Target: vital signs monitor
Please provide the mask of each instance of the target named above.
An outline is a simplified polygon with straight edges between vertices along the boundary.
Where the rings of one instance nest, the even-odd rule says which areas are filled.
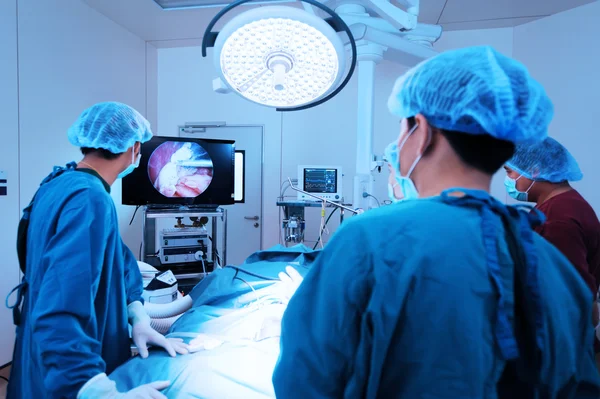
[[[339,166],[313,165],[298,165],[298,184],[300,189],[306,192],[331,201],[342,201],[342,168]],[[298,200],[314,201],[318,201],[318,198],[312,197],[304,193],[298,192]]]

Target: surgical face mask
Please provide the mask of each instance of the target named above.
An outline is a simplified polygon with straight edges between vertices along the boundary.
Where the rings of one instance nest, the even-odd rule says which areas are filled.
[[[394,188],[400,184],[396,183],[392,185],[393,184],[388,183],[388,196],[392,202],[399,202],[401,199],[396,198],[395,194],[394,193]]]
[[[509,196],[518,201],[528,202],[528,194],[530,190],[533,186],[535,182],[530,185],[526,192],[522,192],[518,190],[516,186],[517,182],[522,176],[520,176],[516,179],[513,179],[508,176],[507,175],[504,182],[506,190]]]
[[[132,149],[132,163],[123,171],[118,175],[118,178],[121,179],[133,172],[139,165],[140,164],[141,156],[141,151],[138,155],[137,159],[134,159],[135,155],[134,156],[134,152]]]
[[[401,176],[401,166],[399,169],[399,173],[395,175],[396,180],[400,186],[402,192],[404,196],[403,200],[415,199],[419,197],[416,187],[410,177],[416,166],[421,159],[423,154],[419,154],[411,166],[406,176]],[[408,139],[414,132],[418,126],[418,122],[406,135],[401,143],[398,148],[398,164],[401,165],[401,156],[400,158],[401,151]]]

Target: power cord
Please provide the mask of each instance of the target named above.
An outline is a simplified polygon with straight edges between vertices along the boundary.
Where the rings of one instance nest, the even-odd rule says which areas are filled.
[[[362,192],[364,193],[362,194],[363,198],[372,197],[377,203],[378,207],[381,207],[381,205],[378,199],[374,196],[366,192]]]
[[[223,266],[223,264],[218,252],[218,251],[215,247],[215,255],[217,259],[218,265],[221,269]],[[208,237],[212,244],[213,240],[212,236],[208,236]]]
[[[138,204],[135,209],[132,217],[130,221],[129,225],[132,225],[133,222],[138,210],[139,210],[140,206]]]

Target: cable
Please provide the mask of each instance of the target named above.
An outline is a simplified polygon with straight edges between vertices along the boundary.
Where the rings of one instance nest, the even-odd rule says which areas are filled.
[[[374,196],[373,195],[366,192],[363,192],[362,197],[365,198],[372,197],[377,203],[378,207],[381,207],[381,205],[378,199]]]
[[[215,247],[215,256],[217,260],[218,264],[218,265],[221,269],[223,267],[223,263],[220,257],[217,249]],[[209,239],[212,243],[213,241],[212,236],[208,236]]]
[[[223,268],[231,268],[239,272],[241,272],[249,275],[254,277],[269,281],[280,281],[280,279],[278,278],[273,278],[254,273],[242,268],[236,266],[228,265]]]
[[[323,244],[322,235],[325,229],[326,229],[325,218],[326,209],[325,208],[326,202],[324,201],[322,202],[321,217],[321,222],[318,242],[320,242],[321,248],[322,250],[323,248]],[[327,234],[329,234],[328,230],[327,229]]]
[[[325,225],[326,227],[328,223],[331,218],[336,211],[341,208],[335,207],[333,211],[330,214],[325,222]],[[319,242],[322,238],[321,233],[319,237],[319,238],[315,244],[313,248],[313,250],[317,250],[316,249],[319,244]]]
[[[0,379],[4,380],[8,383],[9,383],[9,379],[3,376],[0,376]]]
[[[288,180],[287,179],[283,181],[280,186],[280,200],[284,201],[282,200],[285,198],[285,194],[286,192],[291,186]],[[298,179],[291,179],[293,184],[298,182]],[[294,196],[290,196],[288,197],[292,197]]]
[[[378,207],[381,207],[380,201],[374,196],[370,194],[368,194],[368,196],[374,198],[377,203]]]
[[[132,225],[133,222],[138,210],[140,207],[140,205],[137,205],[135,209],[132,217],[130,221],[129,225]]]
[[[205,266],[204,258],[202,257],[201,256],[201,261],[204,275],[204,279],[207,275],[207,274]]]

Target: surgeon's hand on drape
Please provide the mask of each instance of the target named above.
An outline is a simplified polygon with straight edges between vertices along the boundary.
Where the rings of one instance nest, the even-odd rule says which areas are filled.
[[[132,338],[139,351],[140,356],[144,359],[148,357],[148,345],[152,345],[162,347],[168,352],[170,356],[175,357],[177,353],[184,354],[188,354],[188,346],[184,344],[182,339],[171,338],[167,338],[155,330],[151,327],[150,318],[147,314],[141,302],[135,301],[128,306],[128,313],[130,322],[132,326]]]
[[[96,399],[100,398],[111,399],[166,399],[168,398],[159,391],[165,389],[170,385],[170,381],[157,381],[140,386],[125,392],[119,392],[114,381],[108,378],[105,373],[101,373],[86,383],[81,389],[77,395],[76,399]]]
[[[290,300],[295,293],[302,282],[303,278],[297,270],[291,266],[287,266],[285,272],[281,272],[277,275],[281,281],[280,283],[281,293],[286,303]]]

